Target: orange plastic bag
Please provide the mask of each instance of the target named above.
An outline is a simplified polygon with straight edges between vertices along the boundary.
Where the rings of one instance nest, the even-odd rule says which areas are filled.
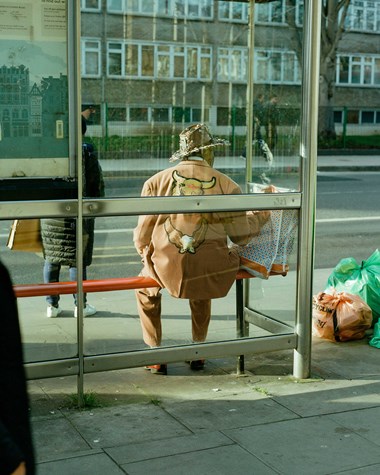
[[[366,330],[371,328],[373,316],[371,309],[360,296],[343,292],[338,292],[331,288],[319,293],[313,297],[312,325],[313,335],[325,339],[336,342],[341,342],[351,340],[356,340],[364,338]]]

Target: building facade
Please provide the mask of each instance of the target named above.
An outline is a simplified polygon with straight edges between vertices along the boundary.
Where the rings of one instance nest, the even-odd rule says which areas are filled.
[[[82,73],[84,101],[97,104],[102,113],[98,115],[98,128],[93,128],[93,134],[103,134],[106,126],[110,134],[124,135],[175,130],[195,121],[207,121],[220,133],[245,135],[248,72],[249,6],[246,2],[202,0],[158,0],[150,2],[142,0],[81,0],[82,28]],[[335,120],[338,132],[344,120],[359,134],[379,133],[380,125],[380,1],[352,0],[345,22],[345,31],[338,49],[334,106]],[[255,94],[261,93],[268,97],[273,94],[278,95],[282,126],[286,134],[299,123],[301,78],[300,65],[302,52],[301,35],[303,16],[303,0],[280,0],[255,5],[254,18],[254,55],[253,78]]]

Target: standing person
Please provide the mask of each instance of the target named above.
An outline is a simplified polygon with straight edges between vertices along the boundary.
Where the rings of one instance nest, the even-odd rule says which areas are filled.
[[[257,143],[261,154],[269,164],[269,168],[271,167],[273,160],[273,155],[267,144],[263,138],[262,132],[262,128],[265,124],[266,114],[265,99],[264,94],[259,93],[253,103],[253,141],[252,145],[255,145]],[[246,150],[245,147],[242,156],[246,159]],[[265,173],[262,174],[265,176]]]
[[[8,271],[0,261],[0,295],[1,309],[0,313],[1,321],[0,344],[1,377],[0,392],[0,475],[33,475],[35,471],[34,454],[29,416],[29,405],[23,360],[21,336],[18,315],[17,303]]]
[[[263,94],[259,94],[254,102],[253,107],[254,122],[253,137],[254,142],[253,143],[257,142],[259,146],[260,151],[262,155],[271,167],[273,160],[273,155],[268,145],[263,138],[261,131],[261,129],[265,122],[266,118],[266,114],[265,99]]]
[[[264,94],[259,93],[253,103],[253,118],[254,122],[253,127],[253,139],[259,141],[263,139],[261,131],[261,127],[263,126],[265,117],[265,101]]]
[[[69,267],[69,277],[71,281],[77,281],[76,246],[76,220],[72,218],[59,218],[55,219],[41,219],[41,234],[44,252],[44,283],[59,282],[61,266],[65,265]],[[104,196],[104,183],[102,171],[95,151],[92,144],[83,142],[82,147],[83,171],[83,196],[90,197],[99,197]],[[83,280],[87,280],[87,268],[92,262],[94,239],[94,218],[83,218]],[[55,318],[63,311],[59,306],[60,295],[49,295],[46,299],[48,305],[47,310],[47,318]],[[82,135],[86,134],[88,117],[96,111],[91,105],[84,108],[81,115],[82,127]],[[95,307],[87,303],[87,295],[84,293],[84,302],[85,306],[83,312],[84,318],[93,315],[97,312]],[[77,305],[77,296],[75,293],[74,298],[75,307],[73,316],[77,317],[78,312]]]
[[[270,96],[266,109],[266,119],[265,123],[266,131],[266,138],[269,148],[269,149],[273,151],[277,143],[278,133],[277,129],[279,124],[280,118],[279,110],[278,105],[278,96],[274,94]]]
[[[165,287],[173,297],[189,299],[192,322],[192,339],[194,343],[205,342],[211,315],[211,299],[223,297],[227,294],[235,280],[239,264],[239,257],[236,250],[228,247],[228,237],[233,243],[244,245],[248,243],[252,235],[258,233],[262,224],[269,218],[269,212],[248,213],[244,212],[219,212],[199,213],[195,212],[186,214],[169,214],[140,216],[137,226],[134,231],[134,243],[144,265],[141,275],[150,276],[161,285],[157,288],[136,290],[137,305],[142,327],[144,342],[151,347],[160,347],[162,335],[161,322],[161,289]],[[225,175],[212,167],[214,159],[214,147],[226,145],[226,141],[212,136],[205,124],[194,124],[180,133],[180,149],[170,158],[171,162],[182,160],[176,166],[159,172],[145,182],[141,196],[171,196],[240,194],[241,190],[235,182]],[[167,364],[158,364],[146,367],[157,374],[167,374]],[[204,359],[190,362],[192,370],[204,368]]]

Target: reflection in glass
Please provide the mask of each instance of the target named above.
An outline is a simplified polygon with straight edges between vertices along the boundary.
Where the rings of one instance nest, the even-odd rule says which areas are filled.
[[[90,14],[82,10],[82,39],[83,77],[82,82],[83,102],[99,105],[100,111],[101,127],[90,126],[88,132],[99,152],[101,163],[107,164],[107,196],[139,196],[143,181],[157,171],[168,166],[165,161],[178,146],[178,133],[191,123],[202,121],[210,125],[217,134],[229,140],[231,144],[215,164],[245,188],[244,180],[262,182],[262,173],[277,186],[299,190],[299,163],[301,80],[300,72],[301,44],[297,44],[292,30],[301,27],[299,4],[295,10],[284,1],[256,4],[254,14],[255,21],[254,52],[249,52],[249,5],[245,2],[175,0],[167,2],[136,2],[107,2],[107,8]],[[268,107],[273,94],[278,97],[278,122],[274,131],[268,123],[268,113],[261,122],[262,139],[268,146],[273,159],[269,165],[259,143],[255,142],[247,147],[248,93],[248,72],[253,65],[253,96],[262,94]],[[101,20],[96,25],[104,25],[104,30],[96,32],[99,39],[94,38],[93,28],[95,15]],[[246,170],[246,157],[252,153],[251,169]],[[125,108],[125,113],[115,116],[117,108]],[[96,75],[101,69],[106,73],[97,80]],[[117,180],[112,180],[113,174],[117,175]],[[280,22],[283,28],[277,29]]]
[[[65,4],[49,6],[41,2],[19,4],[15,2],[2,2],[1,11],[2,23],[0,35],[0,155],[1,159],[0,178],[30,177],[67,177],[69,172],[68,143],[69,129],[68,108],[67,49],[67,27]]]

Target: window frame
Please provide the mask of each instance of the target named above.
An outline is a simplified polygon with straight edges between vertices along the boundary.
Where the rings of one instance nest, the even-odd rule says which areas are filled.
[[[81,74],[83,78],[100,78],[102,73],[102,67],[101,54],[102,50],[101,45],[101,39],[96,38],[81,37]],[[87,63],[86,59],[88,54],[95,53],[97,54],[97,64],[98,72],[97,74],[87,73],[87,69],[86,65]],[[86,43],[94,43],[98,44],[96,48],[88,47],[87,48]]]

